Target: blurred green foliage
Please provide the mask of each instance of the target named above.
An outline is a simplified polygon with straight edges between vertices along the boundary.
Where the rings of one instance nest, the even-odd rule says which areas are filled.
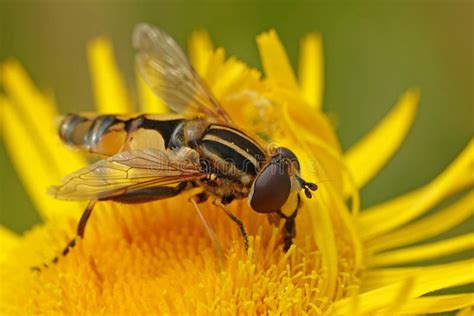
[[[362,192],[363,205],[368,206],[411,190],[429,181],[451,162],[464,147],[473,133],[473,55],[473,1],[417,1],[409,2],[351,1],[321,2],[309,1],[273,2],[257,1],[157,1],[84,2],[68,1],[4,1],[0,2],[0,60],[10,57],[20,60],[40,88],[46,91],[53,91],[62,112],[92,111],[93,102],[86,56],[86,46],[89,40],[98,36],[106,36],[113,41],[118,62],[130,87],[134,87],[133,58],[130,37],[133,26],[139,22],[149,22],[165,29],[184,45],[192,30],[201,27],[209,31],[215,44],[224,47],[229,55],[234,55],[256,67],[260,67],[255,40],[256,34],[274,27],[288,50],[292,63],[296,65],[299,38],[309,31],[319,31],[323,34],[325,58],[325,109],[337,117],[338,131],[343,147],[347,148],[367,132],[386,114],[397,99],[409,87],[419,87],[422,93],[420,109],[414,126],[402,148],[387,167]],[[0,145],[1,184],[0,199],[0,222],[19,233],[40,221],[10,163],[4,147]]]

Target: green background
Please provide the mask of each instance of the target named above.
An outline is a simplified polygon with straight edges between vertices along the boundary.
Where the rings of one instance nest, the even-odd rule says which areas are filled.
[[[125,1],[117,2],[25,1],[17,2],[1,1],[0,6],[1,36],[0,60],[10,57],[19,59],[40,88],[54,93],[61,111],[91,111],[93,104],[86,55],[87,41],[98,36],[107,36],[113,41],[118,62],[130,87],[134,85],[133,66],[133,53],[130,42],[130,33],[137,22],[148,22],[164,28],[183,45],[193,29],[203,27],[209,31],[215,44],[224,47],[229,55],[234,55],[260,69],[255,39],[256,34],[274,27],[286,47],[292,62],[296,66],[299,39],[308,31],[319,31],[323,34],[325,61],[325,83],[324,108],[337,118],[337,130],[344,148],[348,147],[371,129],[389,110],[403,92],[410,87],[420,87],[422,95],[419,112],[413,128],[400,151],[386,168],[361,192],[363,205],[368,206],[409,191],[426,183],[447,166],[465,146],[473,133],[473,55],[473,1],[395,1],[317,2],[303,1],[281,2],[248,1],[240,2],[211,1],[205,2],[184,1],[156,2]],[[2,144],[0,148],[1,182],[0,222],[19,233],[40,221],[14,171]]]
[[[390,163],[361,193],[363,206],[368,206],[409,191],[430,181],[454,159],[465,146],[473,134],[473,89],[474,85],[473,18],[474,7],[472,1],[362,1],[312,2],[308,1],[274,2],[255,1],[233,2],[218,1],[198,2],[189,1],[151,2],[130,1],[112,2],[30,1],[12,2],[0,0],[0,60],[10,57],[18,58],[41,89],[53,91],[62,112],[92,111],[93,102],[86,56],[87,41],[98,36],[107,36],[113,41],[118,62],[130,87],[134,85],[133,64],[133,53],[130,42],[130,33],[137,22],[148,22],[164,28],[183,45],[193,29],[203,27],[209,31],[215,44],[224,47],[229,55],[235,55],[255,67],[260,68],[255,40],[256,35],[270,28],[276,28],[295,66],[299,39],[308,31],[319,31],[323,34],[325,61],[325,81],[324,108],[338,119],[337,130],[345,150],[372,128],[389,110],[403,92],[410,87],[419,87],[421,91],[421,104],[414,127],[399,152]],[[0,194],[0,222],[15,231],[22,232],[40,221],[11,165],[4,147],[0,144],[1,187]],[[472,219],[444,237],[474,229]]]

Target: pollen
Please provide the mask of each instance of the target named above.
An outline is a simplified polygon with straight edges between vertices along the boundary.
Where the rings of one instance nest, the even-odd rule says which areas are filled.
[[[23,311],[33,313],[38,310],[67,314],[78,313],[103,313],[107,314],[126,313],[193,314],[197,311],[204,313],[273,313],[306,311],[324,309],[331,299],[325,296],[324,280],[327,276],[320,253],[312,240],[303,231],[298,241],[298,246],[293,246],[286,254],[282,251],[280,229],[270,224],[264,216],[251,211],[245,202],[237,202],[233,210],[244,222],[250,235],[250,248],[246,253],[238,228],[220,209],[208,202],[203,205],[205,217],[215,230],[217,237],[225,250],[225,257],[220,257],[198,216],[194,213],[185,197],[179,197],[171,201],[144,204],[130,207],[107,202],[99,202],[87,228],[86,235],[67,256],[59,258],[57,263],[38,273],[31,273],[28,264],[41,262],[54,254],[49,250],[60,249],[74,232],[75,222],[71,218],[64,222],[52,222],[27,234],[22,247],[16,249],[17,256],[28,252],[26,260],[5,263],[11,270],[15,267],[21,272],[12,276],[3,274],[4,286],[10,285],[18,290],[3,292],[3,298],[14,306],[20,306]],[[341,272],[336,285],[340,290],[332,294],[334,298],[346,297],[349,286],[360,283],[352,270],[354,261],[347,258],[340,262]],[[30,298],[26,306],[20,289],[13,284],[30,284],[32,290],[42,295]],[[52,306],[50,302],[63,302]]]

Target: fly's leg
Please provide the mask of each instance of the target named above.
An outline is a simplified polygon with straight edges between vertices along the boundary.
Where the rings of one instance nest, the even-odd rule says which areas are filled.
[[[189,200],[193,206],[206,231],[211,240],[218,255],[222,263],[224,260],[224,255],[223,248],[213,228],[209,224],[199,207],[198,204],[206,201],[209,197],[206,192],[202,192],[193,196]]]
[[[97,201],[95,200],[91,200],[87,206],[85,210],[82,215],[77,228],[77,236],[81,238],[81,240],[84,236],[85,229],[89,218],[95,205]]]
[[[85,229],[89,218],[97,201],[98,200],[90,200],[87,206],[82,215],[77,228],[76,237],[68,242],[66,246],[61,253],[63,257],[67,255],[71,249],[75,247],[77,243],[78,239],[82,239],[84,236]],[[47,263],[43,263],[42,267],[38,266],[33,266],[30,270],[40,272],[42,269],[50,267]],[[54,257],[50,262],[54,264],[58,263],[60,257],[59,255]]]
[[[281,218],[285,219],[285,222],[283,228],[283,249],[286,253],[287,252],[293,243],[293,240],[296,236],[296,234],[295,219],[299,209],[301,201],[301,200],[298,194],[298,198],[297,207],[293,213],[289,216],[287,216],[280,212],[279,214]]]
[[[235,222],[238,226],[242,237],[244,242],[245,249],[247,252],[249,247],[248,236],[245,227],[242,221],[234,214],[231,211],[227,210],[223,203],[223,202],[227,200],[223,199],[223,201],[214,201],[214,204],[222,209],[231,220]]]
[[[295,219],[297,211],[295,211],[291,216],[287,216],[280,212],[281,213],[272,213],[272,215],[274,214],[275,216],[269,218],[270,223],[276,226],[278,226],[278,224],[279,220],[284,219],[285,221],[282,232],[283,242],[283,249],[286,253],[287,252],[293,243],[293,240],[296,236]]]
[[[296,235],[295,222],[295,215],[297,214],[293,214],[292,216],[285,218],[285,223],[283,229],[283,249],[286,253],[287,252],[293,243],[293,239],[294,239]]]

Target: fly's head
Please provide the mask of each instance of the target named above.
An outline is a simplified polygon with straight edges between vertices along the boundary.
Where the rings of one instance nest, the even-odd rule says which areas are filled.
[[[271,158],[258,174],[255,179],[250,190],[249,199],[249,204],[252,209],[260,213],[272,213],[276,212],[288,216],[292,215],[298,207],[299,197],[299,193],[302,189],[308,199],[312,197],[311,191],[317,190],[317,185],[303,180],[300,175],[300,164],[298,159],[292,151],[284,147],[277,147],[273,152]]]

